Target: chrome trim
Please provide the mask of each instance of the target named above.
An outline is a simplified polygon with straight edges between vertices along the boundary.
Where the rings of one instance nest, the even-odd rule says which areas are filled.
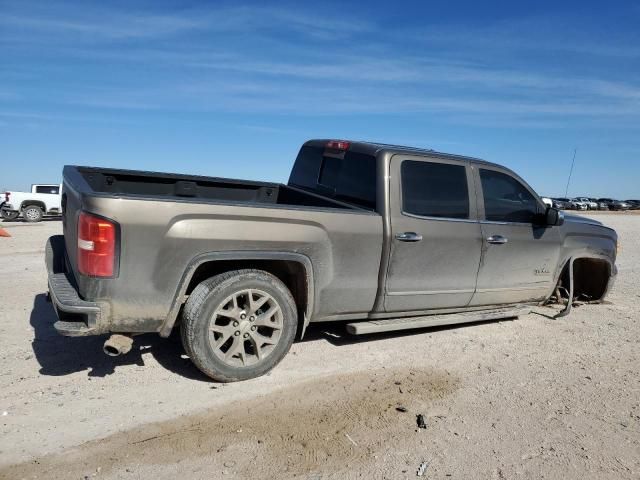
[[[463,219],[447,217],[438,217],[424,216],[413,214],[403,211],[401,211],[401,214],[408,217],[427,220],[438,221],[460,222],[467,223],[478,223],[478,219]]]
[[[493,235],[487,238],[486,239],[487,243],[497,245],[502,245],[508,243],[508,238],[504,237],[500,235]]]
[[[550,282],[544,282],[544,285],[537,286],[515,287],[506,287],[494,288],[476,289],[474,293],[488,293],[492,292],[513,291],[517,291],[536,290],[547,289]]]
[[[516,226],[522,226],[535,227],[538,226],[532,223],[516,222],[511,222],[495,221],[481,220],[478,222],[482,225],[495,225]],[[539,227],[543,227],[545,226],[541,226]]]
[[[426,295],[449,294],[474,293],[475,289],[464,289],[460,290],[451,290],[429,291],[401,291],[387,292],[387,295],[391,296],[395,296],[410,295],[410,296],[417,295]]]
[[[423,236],[422,235],[415,232],[402,232],[404,233],[399,233],[395,235],[395,239],[400,241],[407,242],[418,242],[422,240]]]

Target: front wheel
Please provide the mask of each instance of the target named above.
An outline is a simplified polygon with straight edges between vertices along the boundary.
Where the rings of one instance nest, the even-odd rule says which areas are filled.
[[[199,284],[192,292],[184,307],[181,328],[181,333],[186,353],[201,371],[217,381],[228,382],[244,380],[260,376],[274,368],[288,352],[293,342],[297,328],[297,316],[295,302],[288,288],[276,277],[264,271],[247,269],[233,271],[214,276]]]

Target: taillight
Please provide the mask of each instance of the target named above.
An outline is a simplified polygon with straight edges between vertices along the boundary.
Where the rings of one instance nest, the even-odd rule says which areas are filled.
[[[81,274],[93,277],[113,277],[116,270],[116,223],[87,213],[82,212],[79,217],[78,221],[77,252],[77,263],[78,269]]]

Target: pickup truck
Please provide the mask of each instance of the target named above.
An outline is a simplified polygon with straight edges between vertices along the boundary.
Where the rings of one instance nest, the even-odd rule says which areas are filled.
[[[546,205],[520,177],[505,167],[472,158],[400,146],[337,140],[311,140],[302,146],[286,184],[75,166],[63,167],[63,235],[49,238],[46,250],[49,294],[58,316],[54,326],[60,334],[71,336],[111,334],[104,345],[105,353],[116,355],[130,351],[133,335],[154,331],[167,338],[178,327],[186,353],[200,370],[217,381],[234,381],[256,377],[270,370],[285,356],[296,336],[302,336],[309,322],[345,321],[348,333],[359,334],[513,317],[545,302],[566,303],[559,315],[568,314],[574,298],[597,302],[605,297],[616,275],[617,234],[597,221],[566,215]]]
[[[32,184],[30,192],[19,192],[9,191],[4,193],[4,200],[0,204],[0,214],[4,220],[15,220],[21,213],[25,221],[30,222],[38,222],[42,220],[45,215],[60,215],[61,211],[61,184]]]

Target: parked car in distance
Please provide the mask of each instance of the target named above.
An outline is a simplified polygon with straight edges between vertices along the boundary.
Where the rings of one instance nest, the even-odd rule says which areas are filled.
[[[597,210],[598,206],[597,202],[590,198],[586,197],[577,197],[573,200],[575,201],[583,203],[587,205],[587,209],[590,210]]]
[[[567,198],[553,198],[553,207],[562,210],[570,210],[574,208],[572,202]]]
[[[19,192],[9,191],[4,193],[4,200],[0,205],[0,214],[4,220],[12,220],[18,218],[21,214],[26,222],[38,222],[42,220],[45,215],[60,215],[61,211],[61,184],[33,184],[30,192]]]
[[[640,200],[625,200],[625,203],[629,204],[631,210],[636,210],[640,209]]]
[[[628,210],[631,206],[627,203],[617,200],[609,198],[600,198],[597,202],[606,204],[609,210],[620,211]]]
[[[59,319],[53,326],[63,336],[113,334],[104,344],[105,353],[116,355],[129,352],[135,334],[153,331],[166,338],[178,327],[187,355],[202,372],[219,381],[243,380],[266,374],[287,354],[296,335],[303,335],[310,322],[344,321],[348,332],[355,335],[503,318],[525,312],[551,298],[566,305],[560,316],[569,313],[574,298],[603,299],[616,277],[617,232],[592,219],[570,216],[546,206],[527,183],[510,169],[478,159],[400,146],[338,140],[311,140],[302,145],[286,184],[66,165],[63,172],[63,235],[51,236],[46,247],[49,293]]]
[[[584,211],[588,210],[589,208],[589,203],[587,202],[582,201],[576,198],[574,198],[570,200],[575,210]]]

